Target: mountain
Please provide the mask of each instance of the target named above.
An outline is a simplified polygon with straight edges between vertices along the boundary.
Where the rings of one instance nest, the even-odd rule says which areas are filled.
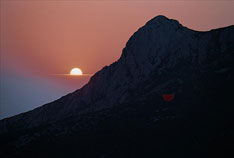
[[[125,47],[119,60],[97,72],[84,87],[57,100],[30,111],[0,121],[0,140],[1,154],[5,157],[74,157],[117,158],[156,157],[206,157],[217,156],[224,157],[228,155],[234,156],[232,150],[234,146],[234,102],[232,98],[234,86],[234,26],[227,27],[204,32],[195,31],[181,25],[178,21],[170,19],[164,16],[157,16],[149,21],[131,36]]]

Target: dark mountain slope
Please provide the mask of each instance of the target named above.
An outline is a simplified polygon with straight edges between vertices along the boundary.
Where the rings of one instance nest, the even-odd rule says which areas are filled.
[[[234,103],[232,96],[234,85],[234,26],[203,32],[194,31],[184,27],[176,21],[162,16],[158,16],[148,22],[131,37],[123,50],[122,55],[118,61],[96,73],[84,87],[58,100],[28,112],[0,121],[0,138],[4,156],[11,157],[129,157],[205,157],[219,154],[223,157],[227,154],[233,154],[231,150],[234,146]],[[176,97],[170,102],[165,101],[162,96],[165,94],[172,94]]]

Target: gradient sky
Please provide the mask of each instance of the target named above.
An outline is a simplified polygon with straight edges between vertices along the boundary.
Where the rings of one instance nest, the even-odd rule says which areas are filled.
[[[173,1],[113,1],[45,1],[19,1],[10,1],[1,0],[1,78],[0,119],[6,117],[11,116],[29,110],[56,99],[83,86],[89,80],[89,76],[83,77],[73,77],[52,75],[69,73],[72,67],[78,67],[82,69],[84,73],[92,74],[99,70],[104,66],[110,64],[119,58],[126,42],[134,32],[152,18],[158,15],[164,15],[170,18],[176,19],[185,26],[195,30],[205,31],[234,24],[234,1],[216,1],[212,0],[202,1],[194,1],[190,0],[186,1],[177,0]]]

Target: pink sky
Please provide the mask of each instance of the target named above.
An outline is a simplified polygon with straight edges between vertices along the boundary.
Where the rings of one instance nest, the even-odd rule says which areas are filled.
[[[82,69],[84,73],[94,73],[99,70],[104,66],[110,64],[119,58],[126,42],[134,32],[152,18],[158,15],[164,15],[169,18],[176,19],[183,25],[192,29],[204,31],[234,24],[234,1],[191,1],[138,1],[91,1],[87,2],[83,1],[19,1],[11,1],[1,0],[1,76],[5,76],[7,81],[7,73],[12,73],[16,76],[21,76],[29,78],[39,77],[44,80],[39,83],[43,85],[45,80],[51,83],[55,82],[59,85],[65,85],[72,86],[73,90],[79,88],[88,81],[89,77],[77,78],[59,77],[51,76],[51,74],[63,73],[68,73],[74,67],[78,67]],[[6,93],[6,89],[1,89],[1,96]],[[62,95],[69,90],[61,92]],[[1,84],[8,85],[2,81]]]
[[[42,75],[57,73],[68,73],[72,67],[79,67],[86,73],[94,73],[105,65],[110,64],[119,58],[122,50],[130,36],[140,27],[153,17],[161,14],[171,18],[179,20],[183,25],[196,30],[208,30],[216,28],[234,24],[234,2],[226,1],[168,1],[164,2],[160,1],[150,1],[146,2],[142,1],[123,1],[119,2],[97,1],[88,2],[80,1],[33,1],[1,1],[1,41],[2,47],[1,54],[6,62],[6,66],[14,68],[17,66],[18,71],[26,71],[34,75],[39,73]]]

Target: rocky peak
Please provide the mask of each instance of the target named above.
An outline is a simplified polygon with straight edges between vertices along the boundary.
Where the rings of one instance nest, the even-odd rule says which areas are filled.
[[[158,16],[157,16],[153,18],[146,23],[146,25],[168,25],[168,24],[170,25],[174,24],[172,25],[182,25],[176,20],[167,18],[166,16],[160,15]]]
[[[137,88],[140,83],[150,79],[154,81],[157,81],[163,73],[170,74],[175,67],[179,74],[180,72],[179,64],[184,67],[194,65],[198,66],[207,61],[209,55],[214,60],[218,60],[220,55],[227,51],[233,50],[234,32],[234,28],[233,26],[208,32],[202,32],[194,31],[182,26],[178,21],[169,19],[163,16],[157,16],[148,22],[136,32],[130,38],[125,47],[119,60],[109,66],[104,67],[103,69],[96,73],[84,87],[54,102],[48,104],[26,113],[4,120],[11,125],[17,124],[18,127],[22,128],[26,127],[28,128],[50,122],[55,122],[73,115],[78,115],[81,113],[85,113],[91,109],[93,111],[100,109],[109,108],[116,105],[126,102],[127,98],[131,97],[131,91]],[[4,125],[3,120],[0,127]],[[152,79],[152,75],[157,77]],[[169,79],[164,76],[166,81]]]
[[[204,157],[204,152],[209,151],[213,154],[215,150],[221,152],[221,158],[228,148],[233,155],[232,145],[233,135],[233,88],[234,76],[233,72],[234,34],[234,26],[203,32],[194,31],[182,26],[178,21],[169,19],[163,16],[157,16],[148,22],[134,34],[127,43],[119,60],[97,72],[84,87],[55,101],[25,113],[0,121],[0,146],[9,157],[43,157],[47,155],[54,157],[71,157],[72,153],[77,157],[182,157],[191,157],[191,152],[194,157]],[[165,102],[165,94],[173,97]],[[213,140],[217,143],[213,147]],[[198,156],[194,153],[198,152]]]
[[[131,36],[125,47],[119,60],[110,66],[105,67],[92,78],[87,86],[82,89],[82,93],[85,97],[84,101],[88,104],[96,103],[100,101],[101,106],[105,104],[109,106],[124,101],[129,95],[128,90],[136,88],[140,82],[143,82],[153,75],[159,76],[163,73],[185,63],[189,63],[192,65],[201,65],[201,63],[205,62],[209,53],[208,49],[213,49],[214,45],[213,46],[214,41],[211,40],[214,33],[208,33],[194,31],[182,26],[178,21],[170,19],[164,16],[157,16],[148,22]],[[232,43],[226,42],[228,38],[233,38],[233,36],[225,36],[226,37],[217,36],[219,43],[217,45],[223,45],[224,48]],[[220,34],[218,30],[215,33]],[[220,53],[224,51],[220,49]]]

